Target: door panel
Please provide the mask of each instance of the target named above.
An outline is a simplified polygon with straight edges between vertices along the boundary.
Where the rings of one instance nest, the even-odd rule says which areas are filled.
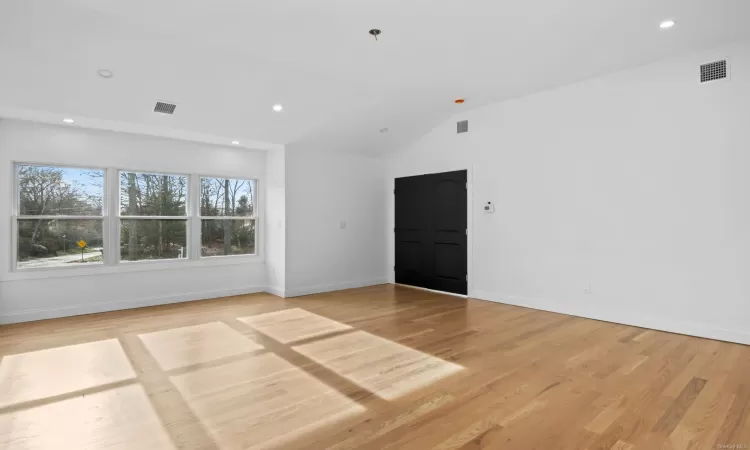
[[[460,171],[395,179],[395,233],[396,249],[395,268],[396,282],[432,289],[461,294],[467,294],[467,196],[466,187],[467,175],[466,171]]]
[[[462,208],[466,209],[466,196],[465,181],[450,179],[439,179],[435,181],[435,195],[438,200],[432,209],[433,223],[434,231],[449,231],[461,229],[463,231],[465,228],[466,218],[465,214],[456,214]]]
[[[442,278],[460,280],[464,278],[465,273],[463,267],[460,263],[462,248],[457,244],[437,243],[435,247],[435,275]]]

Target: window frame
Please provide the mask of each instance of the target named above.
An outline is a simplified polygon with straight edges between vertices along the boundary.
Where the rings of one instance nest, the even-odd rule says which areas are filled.
[[[116,204],[115,222],[116,228],[115,238],[110,244],[116,244],[117,251],[115,251],[113,257],[115,265],[126,265],[156,263],[173,262],[181,262],[191,260],[192,242],[190,217],[191,217],[191,191],[190,187],[191,181],[191,175],[183,173],[175,173],[160,171],[131,170],[127,169],[114,169],[116,173]],[[184,216],[126,216],[122,215],[122,207],[120,193],[120,178],[123,173],[128,173],[184,177],[187,179],[187,186]],[[119,248],[121,244],[120,240],[122,229],[122,220],[176,220],[185,221],[186,227],[186,236],[187,254],[185,258],[160,259],[152,260],[138,260],[134,261],[122,260]]]
[[[110,204],[108,196],[109,176],[108,169],[98,166],[71,164],[30,162],[11,161],[13,175],[11,179],[12,184],[11,195],[11,249],[10,254],[11,260],[10,271],[23,273],[30,272],[55,271],[76,271],[86,268],[99,268],[106,265],[106,256],[107,252],[103,252],[105,257],[101,264],[65,267],[65,266],[39,268],[22,268],[18,266],[18,244],[19,220],[31,220],[35,219],[46,220],[102,220],[102,237],[103,249],[109,244],[109,225],[108,221]],[[85,169],[101,171],[103,175],[102,186],[102,210],[100,215],[85,216],[75,215],[40,215],[36,216],[20,215],[20,166],[52,167],[64,169]]]
[[[208,261],[228,259],[235,259],[260,258],[260,248],[259,244],[260,240],[259,197],[260,187],[259,189],[260,180],[250,177],[244,178],[236,176],[223,176],[200,174],[195,176],[196,193],[195,197],[194,208],[196,221],[193,227],[196,236],[195,255],[197,260],[202,261]],[[200,207],[201,181],[205,178],[224,179],[233,180],[252,181],[254,190],[252,196],[253,212],[252,216],[202,216]],[[205,256],[201,255],[202,220],[254,220],[255,224],[255,240],[254,245],[255,253],[251,254]]]
[[[254,173],[246,175],[182,172],[154,169],[135,169],[97,165],[55,162],[24,161],[14,160],[10,162],[13,175],[10,179],[11,186],[10,219],[11,223],[9,276],[0,276],[0,281],[133,272],[141,271],[183,269],[190,267],[204,267],[256,263],[264,263],[262,210],[262,180]],[[55,216],[56,219],[101,220],[104,255],[104,260],[101,264],[35,268],[23,268],[18,266],[18,221],[37,217],[20,216],[20,200],[19,167],[24,165],[70,169],[89,169],[103,172],[102,214],[98,216]],[[255,254],[201,256],[201,241],[200,184],[202,178],[236,179],[253,181],[255,190],[253,194],[253,216],[231,217],[217,216],[216,219],[255,220]],[[121,172],[157,174],[188,177],[188,185],[186,205],[186,216],[122,216],[120,206],[120,177]],[[155,260],[121,261],[119,249],[121,224],[120,219],[141,219],[186,220],[187,258]],[[38,216],[45,219],[49,216]]]

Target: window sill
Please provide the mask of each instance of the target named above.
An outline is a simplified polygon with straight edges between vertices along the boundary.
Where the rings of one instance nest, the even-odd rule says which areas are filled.
[[[265,264],[264,259],[257,255],[236,255],[238,256],[203,258],[196,260],[162,260],[150,261],[122,262],[116,265],[103,265],[84,267],[66,268],[68,267],[18,269],[0,276],[0,282],[41,279],[74,277],[135,272],[144,272],[166,270],[182,270],[194,268],[250,264]]]

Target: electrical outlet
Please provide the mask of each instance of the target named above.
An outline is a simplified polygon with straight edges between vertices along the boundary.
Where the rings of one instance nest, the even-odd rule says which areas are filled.
[[[591,285],[588,285],[588,286],[584,288],[584,294],[592,294],[592,290]]]

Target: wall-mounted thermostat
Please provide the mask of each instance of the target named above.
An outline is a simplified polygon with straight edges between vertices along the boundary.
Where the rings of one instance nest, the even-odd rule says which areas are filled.
[[[495,211],[495,207],[491,202],[487,202],[484,206],[483,208],[485,213],[494,213]]]

